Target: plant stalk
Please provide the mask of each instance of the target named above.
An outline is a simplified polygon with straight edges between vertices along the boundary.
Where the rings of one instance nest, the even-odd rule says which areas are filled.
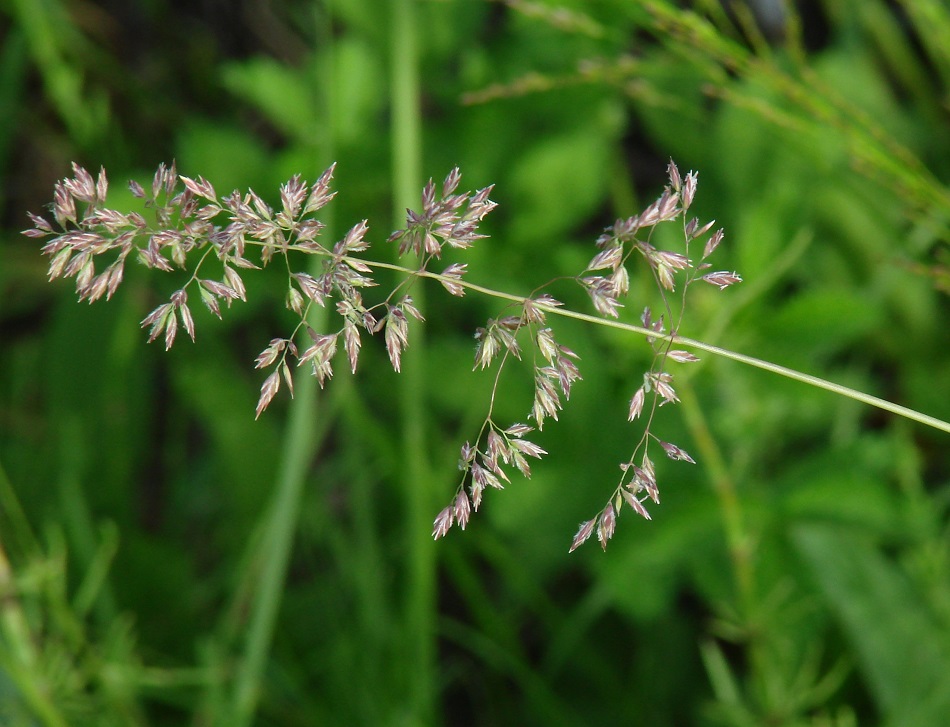
[[[436,558],[429,532],[434,503],[425,440],[426,406],[425,342],[421,326],[413,325],[411,343],[404,355],[405,371],[399,379],[402,443],[402,488],[407,510],[405,525],[408,561],[408,574],[404,599],[405,639],[405,663],[412,666],[408,670],[408,702],[396,721],[408,724],[432,724],[434,719],[435,618],[436,614],[435,582]],[[397,227],[403,224],[406,208],[414,204],[420,188],[422,149],[419,79],[419,37],[415,0],[393,0],[391,7],[391,71],[393,216]],[[414,305],[424,316],[425,308],[421,290],[414,292]]]
[[[547,313],[642,335],[693,348],[748,365],[846,397],[950,434],[950,423],[883,399],[803,372],[689,338],[673,334],[658,334],[653,330],[623,322],[538,303],[537,307]],[[528,298],[492,289],[465,281],[452,280],[454,283],[470,290],[489,296],[518,303],[524,303]],[[426,270],[412,271],[402,266],[381,262],[362,260],[373,267],[401,270],[435,280],[442,280],[443,276]]]

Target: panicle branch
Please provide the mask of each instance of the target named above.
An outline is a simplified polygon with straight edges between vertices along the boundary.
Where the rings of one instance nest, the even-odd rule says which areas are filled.
[[[695,218],[686,221],[686,213],[694,199],[698,183],[698,173],[690,171],[684,179],[672,160],[668,167],[669,184],[658,199],[638,215],[617,221],[598,238],[596,245],[600,251],[594,256],[585,272],[608,269],[609,276],[578,277],[577,282],[586,289],[599,314],[615,317],[627,290],[628,273],[625,266],[634,253],[643,258],[650,268],[665,312],[656,319],[650,307],[645,308],[640,319],[643,327],[657,333],[657,337],[646,337],[653,352],[652,366],[643,375],[642,383],[633,394],[628,404],[628,420],[632,422],[645,416],[644,428],[629,459],[620,464],[621,476],[618,484],[599,516],[582,523],[569,548],[572,552],[595,533],[603,549],[614,534],[616,519],[624,504],[645,519],[652,519],[644,504],[647,499],[660,504],[654,465],[649,453],[651,443],[658,445],[669,459],[695,463],[691,456],[679,446],[659,439],[652,431],[655,412],[659,407],[680,402],[673,384],[675,376],[665,368],[668,362],[686,364],[698,361],[698,357],[686,350],[673,350],[671,338],[659,338],[666,334],[666,320],[675,321],[671,332],[678,331],[685,312],[688,288],[699,279],[723,289],[741,281],[739,274],[726,272],[704,273],[709,266],[705,261],[722,242],[725,233],[719,228],[705,242],[700,262],[696,264],[689,256],[689,243],[706,235],[713,226],[714,220],[704,224]],[[678,219],[683,221],[683,250],[657,250],[648,240],[655,225]],[[683,288],[676,302],[670,296],[679,284]]]

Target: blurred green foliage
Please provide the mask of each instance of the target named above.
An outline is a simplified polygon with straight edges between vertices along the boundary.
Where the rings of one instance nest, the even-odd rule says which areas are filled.
[[[237,724],[236,712],[258,725],[391,724],[894,725],[941,726],[950,712],[950,451],[946,436],[821,391],[711,357],[677,381],[682,404],[661,410],[656,431],[690,451],[700,464],[658,463],[662,502],[648,523],[624,514],[606,555],[592,543],[567,556],[575,525],[602,507],[640,431],[625,422],[627,402],[650,359],[643,340],[571,321],[556,324],[557,338],[580,354],[583,379],[562,416],[537,438],[550,453],[526,480],[490,494],[469,529],[432,544],[413,515],[412,497],[439,508],[454,492],[458,446],[476,433],[487,406],[492,374],[472,371],[472,330],[500,310],[499,302],[426,291],[427,333],[410,348],[426,374],[401,384],[378,345],[369,345],[356,377],[340,372],[311,409],[276,404],[256,422],[254,355],[287,325],[279,271],[265,271],[223,323],[197,310],[198,341],[166,352],[146,344],[137,323],[177,285],[141,270],[132,272],[112,302],[78,306],[68,283],[47,284],[37,244],[18,235],[72,161],[109,170],[116,207],[131,198],[119,188],[174,157],[182,174],[205,176],[221,190],[252,187],[268,200],[294,172],[312,180],[337,160],[330,228],[338,234],[365,216],[380,259],[390,255],[382,240],[401,222],[390,149],[412,141],[392,123],[393,77],[402,48],[416,66],[422,175],[439,178],[458,164],[465,189],[495,184],[491,237],[466,254],[471,280],[518,294],[584,267],[601,228],[647,204],[662,189],[667,159],[701,173],[695,212],[727,229],[716,266],[740,271],[744,285],[693,296],[681,333],[821,376],[950,420],[947,221],[950,216],[950,10],[938,0],[779,3],[551,0],[312,3],[134,3],[7,0],[0,8],[6,29],[0,61],[0,723],[15,725]],[[503,381],[498,418],[523,420],[530,404],[530,373]],[[258,652],[247,646],[269,573],[277,580],[279,608]],[[292,507],[279,506],[289,452],[300,459],[302,485]],[[653,299],[645,270],[624,313],[632,320]],[[278,562],[275,530],[288,537],[286,572]],[[287,446],[305,425],[313,429],[296,451]],[[412,12],[411,32],[396,20],[400,5]],[[567,289],[563,299],[583,311],[588,303]],[[234,686],[247,674],[250,698]]]

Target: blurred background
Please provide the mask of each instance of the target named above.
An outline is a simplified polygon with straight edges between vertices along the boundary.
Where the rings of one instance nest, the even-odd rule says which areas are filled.
[[[663,189],[667,161],[700,172],[694,213],[727,230],[713,267],[739,271],[746,282],[725,291],[692,289],[681,333],[843,384],[949,420],[950,8],[939,0],[666,1],[570,0],[109,1],[2,0],[0,12],[0,723],[14,725],[811,725],[944,725],[950,710],[950,441],[948,435],[807,386],[715,357],[674,371],[681,403],[660,410],[653,431],[689,451],[699,464],[657,461],[661,502],[649,523],[624,511],[606,554],[594,541],[567,555],[577,524],[601,511],[643,430],[626,422],[628,401],[652,358],[641,337],[566,320],[553,322],[558,341],[577,351],[582,375],[562,416],[533,438],[550,454],[501,492],[490,491],[468,529],[433,543],[431,520],[456,491],[458,450],[485,418],[494,373],[472,370],[475,329],[505,306],[486,297],[451,298],[435,284],[418,297],[428,324],[416,329],[400,376],[392,373],[381,341],[367,340],[357,375],[340,370],[324,392],[302,385],[253,419],[262,378],[252,362],[270,339],[292,330],[280,269],[247,276],[249,302],[232,305],[221,322],[196,306],[197,342],[149,345],[138,323],[185,279],[131,266],[112,301],[78,305],[72,281],[48,281],[39,242],[21,236],[29,211],[44,214],[71,161],[109,173],[111,206],[140,210],[123,183],[149,180],[158,163],[176,160],[181,174],[207,177],[220,193],[249,187],[276,204],[279,185],[297,172],[312,182],[335,160],[337,199],[325,210],[330,240],[366,217],[375,260],[396,259],[387,239],[430,176],[440,180],[458,164],[464,190],[495,184],[488,239],[446,262],[468,262],[470,281],[518,295],[584,268],[604,227],[649,205]],[[531,404],[531,370],[510,368],[503,377],[496,414],[501,424],[525,420]],[[648,270],[638,268],[621,318],[632,322],[657,300]],[[583,295],[568,287],[550,292],[582,312],[593,312]]]

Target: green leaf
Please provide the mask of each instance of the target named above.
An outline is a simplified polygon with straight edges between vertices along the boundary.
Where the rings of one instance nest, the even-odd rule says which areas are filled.
[[[861,671],[887,725],[942,726],[950,712],[950,642],[945,631],[936,624],[921,596],[900,570],[866,539],[854,532],[827,525],[801,525],[792,530],[793,540],[857,654]]]
[[[222,70],[223,83],[232,92],[255,105],[274,125],[289,137],[295,140],[313,143],[320,132],[317,122],[322,116],[315,100],[312,82],[298,70],[268,58],[254,58],[241,63],[235,63],[225,66]]]
[[[517,161],[508,184],[508,194],[513,201],[511,207],[519,213],[510,233],[513,239],[541,240],[555,234],[560,234],[583,221],[601,201],[605,193],[608,169],[610,143],[601,130],[585,128],[558,135],[545,136],[529,147]]]

